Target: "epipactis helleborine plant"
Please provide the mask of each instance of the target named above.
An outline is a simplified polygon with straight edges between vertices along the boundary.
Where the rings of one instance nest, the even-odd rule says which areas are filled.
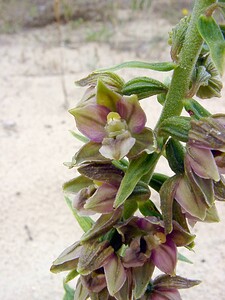
[[[74,116],[77,128],[81,134],[73,132],[74,136],[85,143],[66,166],[76,169],[81,174],[63,185],[66,200],[84,233],[80,240],[67,248],[53,263],[51,271],[55,273],[63,271],[69,271],[64,283],[66,294],[64,299],[84,300],[88,299],[145,300],[180,300],[181,296],[178,290],[198,285],[201,281],[186,279],[176,274],[176,267],[178,260],[189,261],[178,252],[179,246],[193,250],[195,237],[190,230],[197,222],[219,222],[216,201],[225,201],[225,115],[220,112],[213,115],[198,102],[198,98],[220,97],[222,86],[221,77],[225,68],[225,26],[218,21],[214,12],[219,10],[225,17],[225,2],[213,0],[196,0],[191,14],[180,21],[170,33],[169,40],[172,62],[153,63],[133,61],[124,63],[108,69],[98,70],[77,82],[78,86],[86,86],[87,90],[79,103],[69,111]],[[137,77],[127,82],[114,72],[125,67],[151,69],[164,72],[173,70],[171,81],[164,83],[149,77]],[[163,107],[157,123],[154,129],[146,127],[147,117],[141,105],[141,99],[148,98],[157,94],[157,100]],[[161,155],[165,156],[174,175],[169,177],[162,173],[155,173],[154,170]],[[157,205],[151,197],[151,188],[160,194],[160,205]],[[78,276],[75,291],[66,283]],[[98,213],[96,222],[89,216]],[[153,272],[157,269],[163,273],[157,276]]]

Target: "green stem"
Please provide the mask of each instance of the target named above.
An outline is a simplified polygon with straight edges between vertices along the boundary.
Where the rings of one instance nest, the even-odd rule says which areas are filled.
[[[175,70],[173,74],[171,83],[161,115],[155,129],[156,131],[161,123],[166,119],[173,116],[178,116],[181,114],[183,107],[183,100],[185,99],[189,89],[191,77],[202,47],[203,41],[198,31],[197,25],[200,15],[204,13],[207,8],[218,0],[196,0],[193,9],[189,26],[186,35],[184,43],[180,54],[179,63]],[[148,173],[141,179],[145,182],[149,182],[151,178],[154,171],[156,165],[163,151],[164,145],[167,139],[162,137],[158,137],[158,144],[160,151],[159,153],[155,153],[152,166]]]
[[[198,20],[201,14],[211,5],[217,1],[215,0],[196,0],[194,6],[190,22],[185,39],[180,55],[179,64],[174,71],[171,83],[164,106],[159,120],[156,126],[156,130],[158,128],[162,121],[170,117],[180,115],[182,111],[183,107],[182,99],[185,99],[187,93],[189,88],[191,77],[202,47],[203,41],[198,31],[197,26]]]

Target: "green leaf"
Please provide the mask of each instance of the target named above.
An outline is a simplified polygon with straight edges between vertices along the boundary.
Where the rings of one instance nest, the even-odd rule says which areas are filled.
[[[193,262],[189,260],[186,256],[182,255],[179,251],[178,253],[178,260],[184,262],[191,264],[193,264]]]
[[[121,91],[122,94],[127,95],[137,94],[139,100],[145,98],[152,96],[157,94],[166,93],[168,89],[164,84],[157,80],[147,77],[138,77],[126,82]]]
[[[64,281],[66,283],[67,283],[72,280],[78,275],[79,275],[79,274],[75,268],[74,270],[70,271],[67,275]]]
[[[72,289],[64,280],[63,285],[65,292],[63,299],[64,300],[73,300],[74,298],[74,293],[75,293],[74,289]]]
[[[154,216],[161,219],[162,217],[160,213],[153,202],[150,200],[148,200],[144,202],[139,202],[138,205],[138,207],[141,213],[145,216]]]
[[[116,208],[122,205],[129,196],[130,196],[139,180],[143,177],[142,176],[149,172],[158,158],[158,154],[154,153],[152,154],[148,154],[144,151],[138,158],[131,160],[130,165],[129,165],[124,177],[122,181],[119,189],[114,203],[114,207]]]
[[[84,143],[85,143],[89,142],[89,139],[82,135],[75,132],[71,130],[70,129],[70,133],[78,140]]]
[[[166,146],[166,155],[169,165],[173,172],[177,174],[181,174],[184,173],[184,162],[185,150],[181,143],[178,141],[172,138],[170,138],[167,143]]]
[[[223,35],[219,26],[216,22],[212,16],[208,16],[202,15],[199,17],[198,24],[198,29],[200,34],[207,44],[210,50],[211,57],[214,63],[221,75],[224,73],[225,63],[225,41]]]
[[[201,105],[195,100],[193,99],[186,99],[184,100],[183,101],[185,110],[189,113],[191,117],[195,119],[199,119],[203,117],[206,117],[211,116],[211,113],[210,113]]]
[[[170,71],[176,68],[177,65],[175,63],[169,62],[152,63],[137,61],[128,61],[114,66],[112,67],[96,70],[95,73],[99,73],[105,71],[116,71],[125,68],[134,68],[149,69],[159,71]]]
[[[76,210],[72,207],[72,203],[70,199],[69,198],[65,196],[65,201],[66,199],[67,204],[71,210],[73,214],[80,226],[83,230],[85,232],[86,232],[91,229],[91,228],[94,223],[94,222],[90,217],[84,216],[79,216]]]
[[[188,133],[191,127],[190,124],[190,120],[192,120],[188,117],[178,116],[172,116],[174,117],[170,117],[164,120],[159,127],[158,132],[159,135],[166,136],[170,136],[180,141],[187,142],[188,140]]]
[[[166,175],[159,173],[154,173],[152,176],[152,177],[149,183],[150,187],[152,187],[155,191],[159,192],[160,189],[162,185],[169,177]]]

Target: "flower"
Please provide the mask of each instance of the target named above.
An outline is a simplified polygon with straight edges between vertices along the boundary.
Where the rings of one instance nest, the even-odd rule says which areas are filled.
[[[211,222],[219,220],[215,205],[215,200],[224,198],[225,191],[225,187],[222,175],[225,170],[225,115],[215,115],[203,118],[199,120],[191,120],[191,129],[189,132],[189,138],[186,147],[187,150],[184,161],[185,174],[178,179],[178,183],[175,195],[175,198],[182,208],[183,211],[192,223],[198,221],[209,221]]]
[[[122,96],[108,87],[99,79],[96,88],[92,87],[91,89],[78,105],[78,106],[70,110],[70,113],[75,117],[76,125],[80,132],[90,139],[91,144],[93,148],[93,143],[103,157],[112,160],[112,159],[119,160],[125,156],[133,157],[144,151],[150,153],[155,150],[155,141],[153,133],[150,129],[145,127],[146,120],[146,116],[135,95],[129,96]]]
[[[144,295],[139,299],[142,300],[181,300],[181,297],[179,292],[178,289],[183,289],[187,288],[192,287],[199,284],[201,282],[197,280],[191,280],[178,276],[171,277],[167,275],[159,275],[159,276],[149,283],[149,284]]]

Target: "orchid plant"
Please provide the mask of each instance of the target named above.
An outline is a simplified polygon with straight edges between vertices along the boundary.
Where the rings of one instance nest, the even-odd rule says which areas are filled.
[[[176,274],[177,261],[186,259],[178,254],[178,247],[193,249],[195,236],[190,229],[198,222],[219,222],[216,201],[225,201],[225,123],[225,114],[220,113],[213,115],[198,102],[198,98],[220,97],[222,86],[221,77],[225,68],[225,42],[224,38],[225,26],[219,22],[215,10],[225,16],[225,1],[207,0],[196,0],[191,15],[183,18],[173,29],[169,37],[169,43],[171,47],[171,62],[152,63],[135,61],[123,63],[112,68],[97,70],[76,83],[87,88],[82,100],[69,112],[74,116],[77,128],[81,134],[73,133],[84,144],[67,165],[70,168],[75,168],[81,174],[63,185],[65,198],[84,233],[80,240],[67,248],[53,263],[51,271],[55,273],[63,271],[69,271],[65,281],[66,299],[83,300],[89,299],[146,300],[181,300],[179,289],[187,288],[197,285],[199,281],[184,278]],[[137,77],[127,82],[114,72],[125,67],[150,69],[162,72],[173,71],[170,83],[163,83],[150,77]],[[157,123],[154,129],[146,127],[147,117],[141,105],[141,100],[157,94],[157,99],[163,107]],[[170,177],[154,171],[161,155],[165,156],[174,175]],[[160,206],[150,198],[152,189],[158,192],[160,197]],[[75,291],[66,284],[77,276],[78,278]],[[154,276],[155,269],[161,271],[162,275]],[[97,213],[96,222],[89,216]]]

